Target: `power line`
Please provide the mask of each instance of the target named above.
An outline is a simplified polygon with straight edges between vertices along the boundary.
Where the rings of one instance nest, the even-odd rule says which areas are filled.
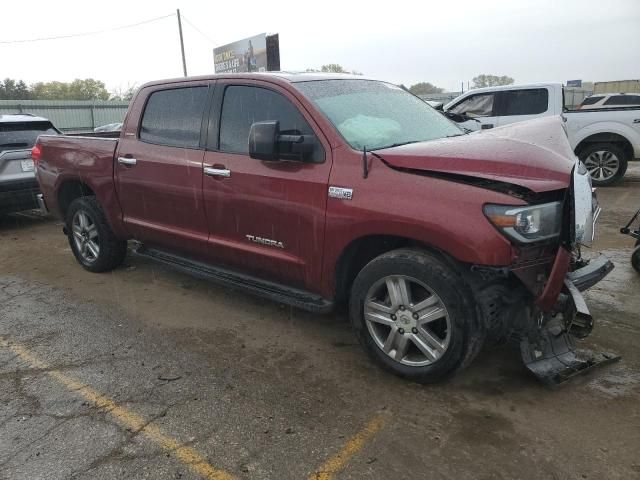
[[[0,44],[14,44],[35,42],[80,37],[88,36],[131,28],[146,24],[170,17],[175,16],[175,12],[170,14],[154,18],[136,23],[97,31],[80,33],[56,36],[31,39],[0,41]]]
[[[188,20],[184,14],[182,14],[182,19],[194,29],[210,42],[215,45],[219,44],[218,43],[212,39],[203,32],[198,28],[190,21]]]

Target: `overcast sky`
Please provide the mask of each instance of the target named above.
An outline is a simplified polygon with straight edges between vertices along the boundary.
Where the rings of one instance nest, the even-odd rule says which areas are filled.
[[[281,69],[302,70],[336,62],[368,76],[408,85],[425,80],[453,92],[480,72],[511,76],[519,83],[559,81],[574,79],[601,81],[640,78],[640,0],[529,0],[422,1],[416,2],[326,0],[316,1],[217,1],[157,0],[152,2],[111,0],[103,2],[49,1],[3,2],[0,42],[97,31],[139,22],[173,13],[179,7],[184,17],[185,48],[189,75],[213,73],[213,47],[264,32],[280,34]],[[166,18],[135,27],[88,36],[28,43],[0,43],[0,77],[22,79],[28,82],[93,78],[104,81],[111,90],[160,78],[182,76],[182,70],[176,16]]]

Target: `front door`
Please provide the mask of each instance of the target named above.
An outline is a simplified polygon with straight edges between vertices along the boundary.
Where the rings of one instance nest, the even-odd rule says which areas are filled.
[[[147,97],[138,99],[146,104],[141,116],[139,131],[135,133],[126,131],[119,144],[115,172],[118,197],[124,216],[124,222],[133,237],[149,245],[177,251],[206,254],[208,230],[202,199],[202,164],[205,150],[200,146],[201,128],[209,87],[206,84],[153,91]]]
[[[266,82],[228,83],[218,82],[211,113],[209,143],[204,160],[203,194],[209,230],[209,251],[214,261],[256,276],[301,288],[309,288],[319,280],[324,237],[328,181],[331,165],[331,150],[320,131],[298,101],[286,91]],[[283,156],[279,161],[262,161],[250,158],[248,154],[248,138],[252,122],[278,120],[281,134],[305,135],[305,142],[310,144],[311,154],[304,160]]]

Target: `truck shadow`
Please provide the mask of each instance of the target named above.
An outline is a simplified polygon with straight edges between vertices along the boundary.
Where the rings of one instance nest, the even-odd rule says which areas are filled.
[[[9,231],[26,229],[49,222],[53,222],[54,218],[50,216],[42,214],[35,210],[33,211],[28,211],[16,213],[0,215],[0,232],[7,232]]]

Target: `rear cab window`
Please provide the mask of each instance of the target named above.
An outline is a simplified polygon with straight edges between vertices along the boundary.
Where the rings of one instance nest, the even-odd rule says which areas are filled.
[[[139,137],[141,141],[154,144],[187,148],[200,148],[200,136],[203,113],[207,102],[208,86],[194,86],[154,91],[148,98],[140,124]]]
[[[546,112],[549,106],[549,91],[545,88],[533,88],[531,89],[526,89],[510,90],[499,92],[499,105],[496,115],[501,116],[530,115],[534,115]]]
[[[50,122],[12,122],[10,123],[0,123],[0,152],[10,150],[30,149],[34,146],[38,136],[45,134],[57,134],[59,133]]]

